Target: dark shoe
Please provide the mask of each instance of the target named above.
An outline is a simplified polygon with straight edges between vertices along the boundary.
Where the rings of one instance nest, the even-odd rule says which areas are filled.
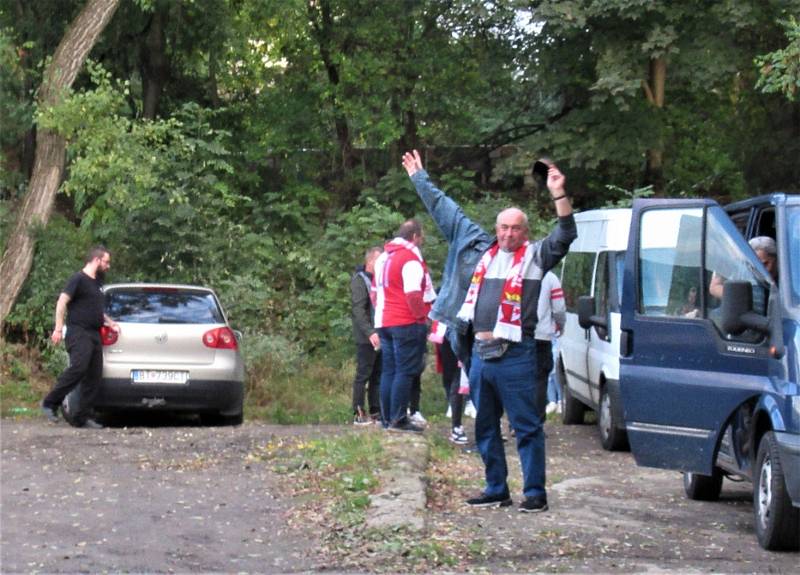
[[[89,429],[104,429],[103,425],[93,419],[88,419],[83,422],[83,424],[78,426],[79,427]]]
[[[475,507],[506,507],[512,505],[512,500],[507,492],[499,495],[491,495],[481,494],[480,496],[469,499],[465,502],[470,506]]]
[[[49,407],[42,403],[41,406],[41,410],[42,414],[46,417],[49,422],[54,423],[58,423],[60,420],[58,416],[57,408],[53,408]]]
[[[362,426],[369,425],[373,422],[365,415],[362,408],[358,408],[354,416],[353,424],[357,426]]]
[[[533,497],[527,497],[519,506],[519,511],[525,513],[537,513],[547,511],[548,507],[546,496],[535,496]]]
[[[403,422],[395,425],[389,426],[388,430],[394,432],[402,432],[421,433],[425,430],[423,428],[416,425],[407,420]]]

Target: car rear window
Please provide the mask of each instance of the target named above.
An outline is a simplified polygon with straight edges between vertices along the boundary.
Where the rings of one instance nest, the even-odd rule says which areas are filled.
[[[115,289],[106,293],[106,313],[116,321],[132,323],[192,324],[224,323],[223,316],[215,297],[210,292],[155,288],[137,288],[133,289]]]

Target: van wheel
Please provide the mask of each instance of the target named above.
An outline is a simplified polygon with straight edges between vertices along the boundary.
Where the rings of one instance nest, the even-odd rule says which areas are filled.
[[[613,416],[615,412],[611,397],[607,390],[607,386],[604,385],[601,389],[600,403],[598,417],[598,425],[600,433],[602,446],[605,450],[614,451],[625,449],[627,446],[627,434],[620,421]]]
[[[585,406],[578,400],[572,396],[569,389],[564,371],[563,364],[559,360],[556,370],[556,376],[561,389],[561,419],[563,424],[568,425],[580,424],[584,423],[584,416]]]
[[[688,472],[684,472],[683,477],[683,482],[685,493],[688,499],[703,501],[715,501],[719,499],[720,494],[723,481],[723,476],[721,470],[715,466],[711,476]]]
[[[762,438],[758,450],[754,478],[754,510],[756,534],[760,545],[767,550],[800,550],[800,509],[794,508],[787,491],[776,439],[772,431],[768,431]]]

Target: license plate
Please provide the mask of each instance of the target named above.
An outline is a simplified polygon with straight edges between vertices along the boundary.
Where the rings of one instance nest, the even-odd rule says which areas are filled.
[[[185,371],[159,370],[132,370],[131,375],[133,383],[141,383],[178,384],[187,384],[189,373]]]

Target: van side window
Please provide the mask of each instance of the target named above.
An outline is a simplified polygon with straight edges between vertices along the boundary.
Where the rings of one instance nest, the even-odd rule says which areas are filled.
[[[655,316],[678,315],[687,302],[693,287],[696,296],[701,280],[702,208],[685,209],[654,209],[643,213],[640,220],[639,271],[639,314]]]
[[[609,311],[608,293],[609,289],[608,258],[608,252],[602,252],[598,255],[593,296],[595,301],[595,314],[605,317]]]
[[[563,260],[562,288],[564,293],[566,308],[568,312],[577,313],[578,300],[579,296],[589,295],[591,288],[591,280],[595,255],[594,253],[582,252],[570,252]]]
[[[743,258],[740,250],[724,231],[723,223],[720,218],[725,216],[709,209],[705,233],[706,253],[706,261],[704,272],[706,283],[705,287],[708,305],[707,316],[721,331],[718,310],[721,304],[721,300],[710,292],[715,290],[710,288],[712,282],[723,282],[728,280],[747,281],[752,284],[753,311],[761,315],[766,315],[767,309],[768,286],[756,273],[749,261]],[[745,332],[740,339],[751,340],[756,336],[751,332]]]

